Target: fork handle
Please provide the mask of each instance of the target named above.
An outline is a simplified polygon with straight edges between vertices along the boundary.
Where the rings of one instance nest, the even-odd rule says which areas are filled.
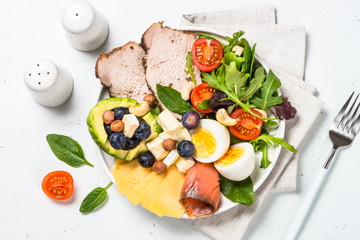
[[[337,148],[333,147],[325,162],[324,166],[322,168],[313,184],[311,189],[302,206],[297,213],[295,218],[285,238],[287,240],[293,240],[297,239],[299,232],[299,230],[303,228],[303,224],[309,213],[312,209],[316,202],[314,200],[318,194],[321,187],[325,179],[328,167],[337,149]]]
[[[329,166],[337,150],[337,147],[333,146],[333,147],[325,162],[323,166],[324,169],[328,169]]]

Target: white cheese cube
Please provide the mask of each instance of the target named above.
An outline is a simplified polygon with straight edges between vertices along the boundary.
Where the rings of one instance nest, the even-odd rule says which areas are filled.
[[[163,161],[168,167],[171,165],[178,159],[179,155],[177,151],[176,150],[172,150]]]
[[[163,140],[159,137],[158,137],[153,140],[147,143],[146,144],[146,145],[148,149],[154,156],[158,161],[163,159],[170,153],[164,149],[163,146]]]
[[[191,159],[187,159],[180,157],[175,163],[176,166],[180,172],[185,173],[195,164],[194,160],[190,158]]]
[[[123,116],[124,129],[123,132],[126,137],[131,138],[133,135],[135,131],[139,126],[139,122],[137,118],[134,114],[127,114]]]
[[[159,124],[165,132],[170,133],[176,132],[180,127],[181,126],[179,122],[172,114],[169,110],[166,109],[158,115],[158,119],[157,120]]]
[[[160,133],[159,135],[163,140],[167,140],[165,139],[170,138],[178,142],[185,140],[191,141],[191,136],[187,129],[183,127],[182,128],[182,124],[181,127],[176,131],[171,133],[165,132]]]

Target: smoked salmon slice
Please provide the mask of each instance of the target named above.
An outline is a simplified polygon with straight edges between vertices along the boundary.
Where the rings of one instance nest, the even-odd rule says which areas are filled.
[[[194,166],[188,170],[185,179],[183,186],[181,191],[180,202],[184,207],[189,217],[194,219],[195,218],[214,214],[217,210],[219,205],[220,195],[219,175],[213,164],[214,163],[202,163],[196,161]]]

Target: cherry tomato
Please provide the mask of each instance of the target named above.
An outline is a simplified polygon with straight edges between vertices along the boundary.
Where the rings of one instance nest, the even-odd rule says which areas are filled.
[[[235,110],[234,112],[230,114],[230,117],[234,118],[237,120],[237,124],[234,126],[229,126],[229,130],[230,130],[232,134],[241,139],[246,140],[251,140],[256,138],[260,135],[262,123],[263,123],[263,120],[247,112],[246,113],[242,108]],[[251,109],[252,112],[260,116],[262,116],[259,112],[253,109]]]
[[[209,72],[217,68],[220,64],[223,57],[223,49],[221,44],[218,40],[212,39],[198,38],[194,43],[192,49],[192,60],[197,68],[204,72]]]
[[[203,83],[199,85],[192,91],[191,96],[191,102],[195,109],[203,113],[209,113],[213,111],[211,108],[206,109],[202,109],[198,108],[198,106],[202,101],[210,99],[213,96],[216,89],[212,87],[207,83]]]
[[[55,172],[51,172],[45,176],[42,182],[42,188],[45,194],[50,198],[56,200],[65,200],[69,198],[72,194],[73,192],[73,179],[71,175],[67,172],[63,171],[53,171]]]

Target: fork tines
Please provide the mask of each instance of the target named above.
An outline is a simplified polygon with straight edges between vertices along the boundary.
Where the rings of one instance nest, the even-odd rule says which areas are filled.
[[[336,124],[336,128],[346,132],[347,134],[351,131],[354,135],[355,134],[359,131],[360,125],[360,113],[359,109],[360,105],[360,100],[358,101],[360,94],[356,94],[355,100],[352,101],[355,92],[353,92],[340,111],[333,122]],[[352,103],[349,108],[350,101]]]

